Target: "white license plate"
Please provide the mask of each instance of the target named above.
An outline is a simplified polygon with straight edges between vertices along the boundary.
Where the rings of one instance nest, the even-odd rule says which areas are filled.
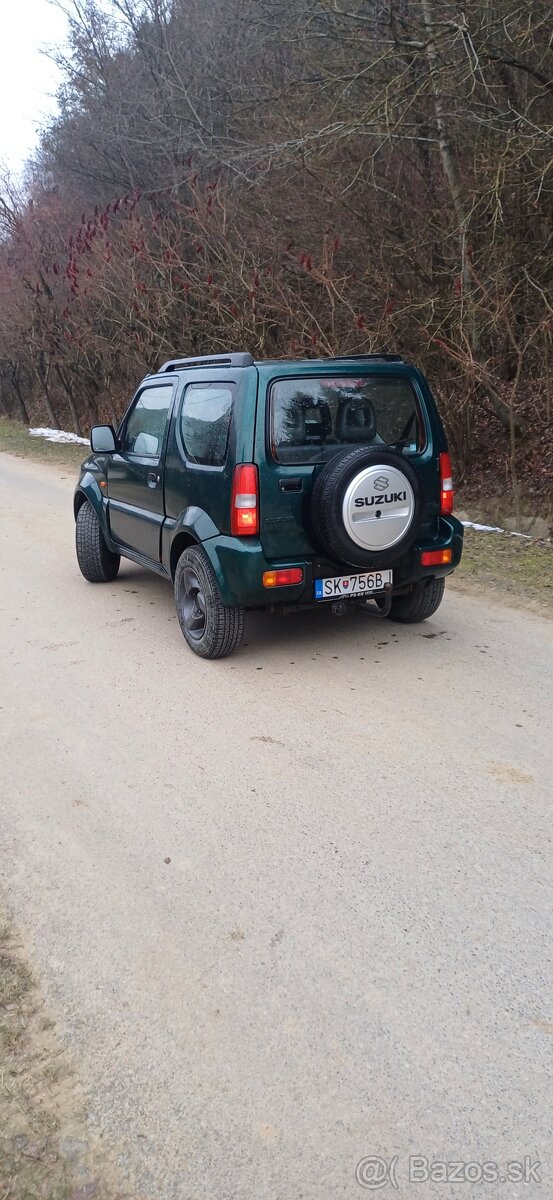
[[[315,600],[331,600],[339,597],[363,595],[379,592],[392,584],[393,574],[392,570],[382,570],[380,571],[334,577],[315,579]]]

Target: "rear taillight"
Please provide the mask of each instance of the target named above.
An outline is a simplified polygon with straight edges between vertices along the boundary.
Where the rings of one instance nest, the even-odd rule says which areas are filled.
[[[452,548],[445,548],[445,549],[429,551],[423,551],[421,555],[421,562],[422,566],[431,566],[446,565],[452,562]]]
[[[264,572],[262,580],[264,588],[298,585],[303,583],[303,568],[288,568]]]
[[[450,456],[448,452],[444,452],[439,455],[441,490],[440,513],[443,516],[451,515],[453,511],[454,501],[454,494],[451,461]]]
[[[241,464],[235,468],[233,479],[231,502],[231,532],[233,536],[257,535],[259,531],[259,484],[257,467],[252,464]]]

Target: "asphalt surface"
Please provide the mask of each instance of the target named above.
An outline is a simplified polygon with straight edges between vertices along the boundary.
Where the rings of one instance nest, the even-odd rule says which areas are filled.
[[[1,729],[0,879],[90,1098],[91,1116],[141,1195],[158,1200],[350,1200],[374,1190],[355,1181],[356,1164],[372,1155],[391,1160],[401,1193],[420,1197],[553,1196],[551,1073],[553,1036],[551,816],[553,622],[450,590],[437,616],[420,627],[395,626],[360,613],[339,621],[326,612],[249,619],[245,648],[222,663],[204,663],[189,653],[178,629],[170,585],[127,564],[114,584],[90,586],[79,575],[73,552],[72,479],[68,472],[0,456],[0,587]],[[541,1182],[491,1184],[472,1182],[408,1181],[409,1155],[473,1163],[539,1159]],[[369,1163],[361,1171],[365,1184],[378,1182],[380,1168]]]

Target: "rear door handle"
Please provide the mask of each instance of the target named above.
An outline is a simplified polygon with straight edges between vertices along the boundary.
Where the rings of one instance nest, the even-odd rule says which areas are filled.
[[[155,488],[160,481],[160,476],[155,473],[157,472],[149,472],[147,478],[148,486],[151,488]]]
[[[301,477],[294,477],[292,478],[281,478],[279,481],[279,487],[282,492],[297,492],[302,490],[303,485]]]

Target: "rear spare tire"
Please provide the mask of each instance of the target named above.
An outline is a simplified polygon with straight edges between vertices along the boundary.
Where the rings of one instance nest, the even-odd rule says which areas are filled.
[[[324,468],[315,483],[312,496],[312,520],[315,534],[323,550],[334,560],[366,569],[385,566],[396,560],[415,540],[419,526],[420,494],[417,476],[411,464],[399,453],[374,447],[360,447],[333,458]]]

